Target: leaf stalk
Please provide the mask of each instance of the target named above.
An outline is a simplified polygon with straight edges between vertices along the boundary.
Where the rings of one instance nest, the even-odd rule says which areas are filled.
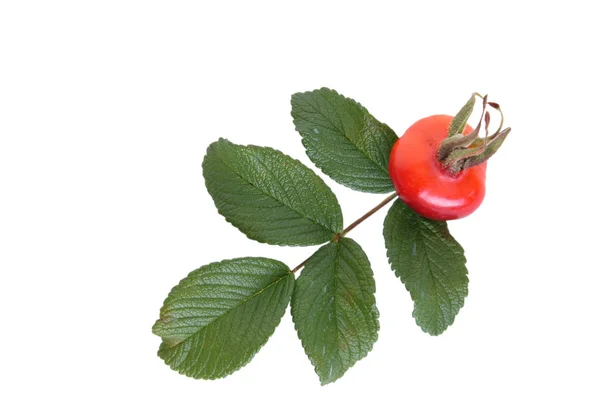
[[[373,208],[349,225],[341,232],[337,233],[329,242],[337,242],[348,233],[382,208],[397,197],[397,193],[393,193],[387,197]],[[309,257],[293,269],[290,272],[295,273],[305,266],[308,261],[311,258]]]

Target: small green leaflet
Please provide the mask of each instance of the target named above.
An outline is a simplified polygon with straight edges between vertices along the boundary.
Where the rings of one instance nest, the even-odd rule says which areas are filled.
[[[394,190],[387,168],[390,153],[397,137],[391,128],[375,119],[363,106],[351,99],[345,97],[330,89],[324,88],[313,91],[293,94],[291,101],[295,128],[300,133],[308,156],[322,171],[338,183],[359,191],[374,193],[386,193]]]
[[[430,220],[420,216],[400,200],[396,200],[390,209],[384,221],[384,235],[388,258],[395,273],[401,280],[409,291],[414,302],[413,316],[422,330],[432,335],[439,335],[451,325],[463,304],[468,292],[468,279],[465,265],[466,261],[462,247],[450,234],[446,222]]]
[[[371,350],[378,337],[378,311],[375,304],[375,282],[368,258],[359,245],[351,239],[342,238],[337,242],[332,242],[321,247],[308,261],[296,283],[296,287],[292,299],[292,315],[299,338],[323,385],[334,381],[341,377],[346,371]]]
[[[467,102],[461,109],[453,119],[450,125],[448,132],[448,138],[456,135],[460,135],[464,132],[467,122],[473,111],[476,101],[476,94],[473,94]]]
[[[278,261],[265,258],[239,258],[210,264],[195,270],[173,288],[160,311],[160,318],[153,327],[153,333],[164,339],[157,354],[173,369],[192,378],[213,379],[225,377],[247,364],[273,333],[285,312],[294,287],[294,277],[286,265]]]
[[[301,246],[321,244],[328,241],[343,228],[342,212],[336,197],[329,187],[310,169],[298,161],[274,149],[265,147],[236,145],[223,138],[209,146],[203,162],[203,170],[206,186],[220,214],[250,238],[260,242],[278,245]]]

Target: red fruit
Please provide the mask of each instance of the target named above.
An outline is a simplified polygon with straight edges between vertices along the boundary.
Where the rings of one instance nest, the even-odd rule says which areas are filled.
[[[448,130],[454,117],[447,115],[434,115],[420,120],[413,124],[396,142],[392,149],[388,167],[390,176],[399,197],[416,212],[427,218],[437,220],[450,220],[465,217],[477,209],[482,202],[485,194],[486,161],[459,172],[455,175],[442,165],[438,158],[438,150],[443,141],[448,138]],[[464,134],[470,133],[474,130],[467,124]]]
[[[419,120],[409,128],[403,136],[398,139],[392,149],[388,166],[390,176],[399,197],[418,213],[427,218],[437,220],[449,220],[465,217],[477,209],[482,202],[485,194],[486,162],[502,145],[511,128],[502,129],[504,117],[499,104],[487,101],[487,97],[475,92],[454,118],[448,115],[435,115]],[[477,126],[474,131],[467,123],[478,97],[483,101],[482,113]],[[500,113],[501,119],[497,131],[489,136],[490,115],[486,107],[491,107]],[[485,134],[483,138],[478,137],[483,123]]]

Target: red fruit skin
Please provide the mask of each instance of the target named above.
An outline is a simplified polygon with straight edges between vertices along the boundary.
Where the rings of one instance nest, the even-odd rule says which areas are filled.
[[[485,196],[486,162],[460,172],[456,177],[452,176],[443,169],[437,158],[437,151],[442,141],[447,138],[447,132],[453,117],[448,115],[434,115],[420,120],[415,123],[397,140],[392,149],[388,166],[390,176],[399,197],[416,212],[427,218],[435,220],[450,220],[462,218],[470,214],[478,208]],[[471,132],[472,128],[467,125],[464,134]]]

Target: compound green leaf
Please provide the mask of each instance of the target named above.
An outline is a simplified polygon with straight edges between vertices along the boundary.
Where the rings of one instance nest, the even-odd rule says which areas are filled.
[[[342,238],[337,242],[332,242],[321,247],[307,262],[305,267],[297,281],[292,300],[292,316],[301,342],[320,379],[322,384],[330,383],[341,377],[346,371],[371,350],[378,336],[378,312],[375,302],[375,283],[368,258],[356,242],[347,238]]]
[[[213,379],[224,377],[234,372],[249,362],[257,351],[264,345],[279,323],[290,300],[294,284],[294,277],[286,265],[278,261],[265,258],[239,258],[210,264],[193,271],[170,292],[160,312],[160,318],[153,327],[153,333],[161,337],[163,341],[157,354],[173,369],[192,378]]]
[[[295,246],[320,244],[328,241],[343,228],[342,212],[336,197],[328,186],[310,169],[298,161],[274,149],[265,147],[236,145],[223,138],[209,146],[203,162],[203,172],[207,189],[214,201],[219,213],[251,239],[270,244]]]
[[[297,93],[292,96],[292,114],[296,128],[301,135],[308,156],[320,169],[338,183],[359,191],[374,193],[386,193],[394,190],[388,172],[388,162],[392,147],[398,137],[391,128],[375,119],[364,107],[354,100],[345,97],[330,89],[323,88],[311,92]]]
[[[464,300],[468,293],[468,281],[465,256],[462,247],[450,234],[445,221],[433,221],[419,215],[400,200],[397,200],[390,209],[384,222],[384,235],[388,258],[393,270],[409,291],[414,302],[413,316],[422,330],[432,335],[438,335],[445,331],[454,321],[455,317],[464,304]]]

